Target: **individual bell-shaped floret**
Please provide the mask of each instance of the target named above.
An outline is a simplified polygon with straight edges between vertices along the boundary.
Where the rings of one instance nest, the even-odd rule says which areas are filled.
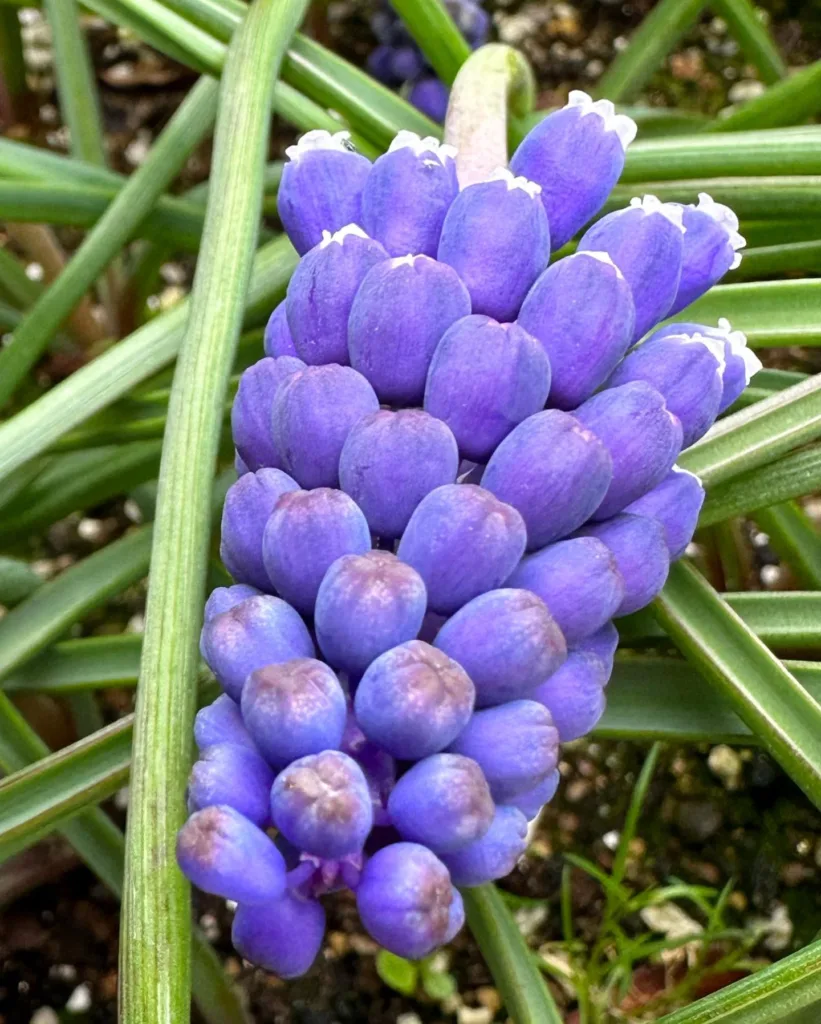
[[[498,803],[504,803],[538,784],[557,767],[559,736],[549,713],[541,704],[533,700],[513,700],[505,704],[475,712],[465,729],[450,746],[449,750],[474,760],[480,766],[489,786],[492,797]]]
[[[307,972],[321,949],[325,931],[325,911],[318,901],[287,892],[277,900],[263,905],[243,904],[238,905],[233,921],[231,936],[233,944],[242,957],[254,964],[285,979],[298,977]]]
[[[203,613],[203,621],[207,622],[217,615],[229,610],[248,598],[262,596],[261,590],[246,584],[236,584],[228,587],[218,587],[213,590],[206,601]]]
[[[436,853],[455,852],[486,833],[493,819],[494,805],[488,784],[478,764],[473,760],[458,754],[447,753],[434,755],[418,762],[399,779],[388,800],[388,811],[393,825],[404,839],[425,845]]]
[[[290,376],[277,391],[272,412],[274,442],[282,458],[282,467],[304,488],[334,487],[338,485],[340,455],[350,430],[364,416],[379,409],[379,401],[367,380],[350,367],[332,364],[323,366],[312,366]]]
[[[465,727],[473,711],[475,695],[474,685],[466,672],[456,661],[422,641],[412,640],[382,654],[370,665],[357,688],[353,706],[357,722],[367,737],[399,759],[417,760],[442,751]]]
[[[313,658],[299,658],[277,665],[266,666],[251,673],[243,687],[241,706],[243,720],[256,745],[271,765],[279,769],[299,758],[339,747],[346,726],[347,714],[346,698],[338,679],[329,666]]]
[[[220,744],[228,744],[244,746],[255,752],[256,747],[245,727],[237,703],[226,694],[222,694],[210,704],[200,709],[195,717],[194,730],[195,743],[200,753],[209,747]]]
[[[266,828],[270,822],[270,791],[275,775],[260,754],[247,746],[226,742],[207,747],[192,767],[188,784],[188,804],[190,812],[216,805],[226,805],[233,808],[260,828]]]
[[[682,427],[677,418],[670,413],[661,394],[644,381],[634,381],[599,392],[589,399],[574,413],[574,417],[605,445],[612,459],[613,475],[608,489],[593,514],[594,520],[602,520],[612,516],[660,482],[672,467],[682,448]]]
[[[362,282],[351,307],[347,338],[351,365],[369,381],[382,403],[405,405],[420,404],[423,396],[428,369],[439,340],[452,324],[470,313],[471,303],[467,289],[452,268],[425,255],[405,255],[378,264],[371,269]]]
[[[300,255],[304,254],[320,241],[325,230],[333,232],[347,224],[360,222],[362,193],[372,165],[368,159],[355,151],[350,143],[350,132],[342,131],[332,134],[324,130],[312,130],[302,136],[297,144],[286,148],[287,161],[284,168],[277,198],[278,215],[289,237]]]
[[[600,629],[614,614],[624,597],[624,584],[612,555],[602,542],[590,537],[581,537],[555,543],[524,558],[507,582],[509,586],[531,591],[542,599],[566,641],[571,646]]]
[[[508,876],[525,852],[527,844],[527,819],[521,811],[511,806],[496,807],[494,819],[485,835],[455,853],[442,855],[442,861],[448,869],[453,883],[463,887],[476,886]]]
[[[453,324],[440,340],[430,365],[424,397],[425,409],[450,427],[464,459],[484,463],[499,444],[517,424],[543,408],[550,388],[551,368],[543,346],[517,323],[500,323],[484,315],[475,314],[467,316]]]
[[[412,85],[408,95],[408,101],[415,107],[432,120],[440,123],[444,121],[450,94],[449,88],[436,75],[428,75],[419,79]]]
[[[621,272],[606,253],[578,252],[552,264],[536,281],[523,302],[517,322],[540,341],[549,357],[552,373],[549,402],[552,407],[568,410],[574,409],[598,388],[617,364],[631,343],[635,315],[631,290]]]
[[[537,183],[542,187],[541,199],[547,214],[553,249],[561,248],[600,209],[620,176],[625,163],[625,150],[636,136],[636,125],[628,116],[615,113],[614,105],[608,100],[593,101],[584,91],[572,90],[565,107],[548,115],[532,129],[518,147],[511,160],[512,171]]]
[[[694,474],[674,466],[670,473],[650,491],[625,508],[625,513],[645,516],[655,519],[662,525],[671,561],[675,561],[683,555],[694,534],[705,495],[704,489],[698,477]]]
[[[461,896],[453,886],[447,868],[429,849],[416,843],[400,842],[385,847],[374,854],[365,865],[356,894],[358,911],[364,927],[380,945],[397,955],[412,959],[421,959],[448,942],[458,933],[464,922],[464,910]]]
[[[588,525],[580,531],[583,535],[597,537],[608,547],[614,557],[625,584],[625,595],[615,614],[621,616],[642,609],[659,593],[665,583],[669,570],[669,555],[662,526],[658,521],[644,516],[621,514],[602,522]]]
[[[286,301],[282,300],[271,314],[265,328],[263,340],[264,353],[267,357],[276,358],[283,356],[298,357],[287,321]]]
[[[243,476],[228,490],[223,508],[221,533],[220,556],[226,568],[234,579],[250,584],[261,590],[270,589],[270,582],[262,558],[262,543],[265,524],[282,495],[299,489],[299,484],[281,470],[265,468]]]
[[[269,903],[280,898],[285,890],[286,865],[283,858],[271,839],[258,827],[230,806],[217,805],[195,812],[178,833],[176,851],[178,864],[188,879],[202,891],[236,901],[254,904]]]
[[[282,464],[280,453],[274,441],[272,430],[272,409],[275,395],[279,385],[294,373],[305,368],[303,361],[288,355],[277,359],[265,358],[245,370],[240,379],[239,386],[231,411],[232,434],[237,451],[248,470],[253,471],[266,467],[281,468]]]
[[[356,678],[361,675],[373,661],[385,652],[416,637],[421,627],[427,604],[425,585],[417,572],[390,552],[373,550],[360,555],[346,555],[334,562],[325,574],[318,592],[315,610],[315,626],[318,644],[328,662]]]
[[[612,480],[612,459],[603,442],[573,416],[559,410],[548,410],[531,416],[512,431],[493,454],[482,477],[482,486],[521,513],[527,528],[527,548],[533,551],[569,534],[589,518],[604,498]]]
[[[496,498],[483,487],[466,484],[453,484],[437,488],[425,497],[414,512],[402,537],[397,552],[399,558],[414,567],[422,577],[427,588],[429,609],[442,614],[450,614],[478,595],[498,587],[511,573],[523,554],[526,541],[526,530],[521,515],[513,508]]]
[[[579,250],[606,252],[623,274],[632,291],[635,310],[635,318],[632,340],[637,340],[670,312],[678,290],[681,272],[683,229],[681,207],[660,201],[653,195],[632,199],[628,208],[607,215],[589,229],[579,242]]]
[[[365,184],[362,200],[362,224],[370,236],[380,242],[391,256],[403,256],[409,253],[436,256],[443,221],[449,207],[459,191],[455,165],[456,150],[432,137],[421,138],[413,132],[403,130],[396,135],[387,152],[375,161]]]
[[[438,250],[438,259],[452,266],[463,280],[471,296],[473,312],[485,314],[502,322],[513,321],[528,290],[547,264],[550,250],[550,236],[547,219],[539,198],[540,186],[522,177],[516,177],[507,169],[498,169],[489,180],[467,186],[456,197],[445,218]]]
[[[435,646],[457,661],[469,675],[476,689],[476,703],[478,707],[485,707],[528,696],[542,680],[560,666],[566,654],[565,639],[541,598],[528,590],[507,588],[490,591],[475,598],[454,614],[443,626],[436,637]]]
[[[534,695],[534,699],[549,710],[558,733],[558,739],[563,743],[579,738],[592,730],[603,714],[605,707],[604,689],[609,677],[605,663],[595,655],[582,651],[570,652],[564,665],[552,676],[544,681]]]
[[[507,802],[506,806],[514,807],[524,815],[527,821],[532,821],[537,817],[545,805],[550,802],[558,789],[561,778],[560,772],[557,768],[531,789],[518,794]]]
[[[235,451],[234,458],[234,467],[238,478],[242,476],[250,471],[237,451]]]
[[[387,259],[387,253],[379,243],[369,238],[357,224],[351,223],[334,233],[324,232],[322,241],[299,261],[289,283],[286,298],[287,322],[299,357],[312,366],[333,363],[344,365],[349,363],[347,334],[349,317],[356,293],[369,270],[378,263]]]
[[[320,585],[326,572],[337,559],[347,554],[363,554],[371,549],[371,538],[366,518],[350,497],[341,491],[323,487],[308,491],[297,491],[283,495],[266,524],[263,539],[263,557],[268,576],[276,590],[300,611],[307,614],[312,613]]]
[[[288,841],[301,850],[320,858],[337,859],[360,853],[373,824],[372,802],[366,778],[358,764],[346,754],[335,750],[327,750],[318,754],[300,758],[278,774],[271,792],[271,810],[274,823]]]
[[[619,642],[619,632],[613,623],[609,622],[599,630],[574,646],[573,651],[580,651],[592,654],[599,658],[605,665],[608,678],[612,673],[615,655]]]
[[[747,244],[738,231],[739,223],[735,214],[728,206],[715,202],[708,193],[699,193],[697,205],[682,206],[682,215],[684,230],[681,279],[675,299],[667,315],[675,315],[704,294],[730,270],[735,269],[740,265],[742,257],[739,251]]]
[[[435,488],[455,482],[459,464],[458,448],[451,431],[444,423],[420,409],[394,411],[384,410],[366,416],[351,429],[341,453],[339,467],[340,488],[353,498],[364,514],[373,533],[382,538],[393,539],[401,536],[413,512],[422,499]]]
[[[609,389],[634,381],[642,380],[654,387],[663,397],[668,410],[678,418],[682,427],[682,448],[688,448],[705,434],[717,417],[723,392],[724,353],[722,344],[716,339],[696,333],[652,337],[632,351],[616,369],[608,383]]]
[[[267,595],[246,599],[229,610],[206,621],[203,627],[200,640],[201,654],[227,693],[235,700],[239,701],[243,685],[251,672],[264,666],[283,662],[302,657],[313,657],[315,653],[314,645],[306,626],[297,612],[283,600]]]

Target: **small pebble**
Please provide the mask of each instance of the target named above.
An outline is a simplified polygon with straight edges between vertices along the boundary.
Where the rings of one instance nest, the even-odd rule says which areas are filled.
[[[70,1013],[84,1013],[91,1007],[92,1003],[91,991],[87,984],[81,984],[73,991],[66,1004],[65,1009]]]

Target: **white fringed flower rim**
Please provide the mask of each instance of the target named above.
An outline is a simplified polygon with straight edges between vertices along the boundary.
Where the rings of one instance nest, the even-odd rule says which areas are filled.
[[[640,209],[647,214],[659,213],[680,229],[684,234],[685,230],[683,223],[683,211],[681,205],[670,203],[665,203],[649,193],[641,197],[635,197],[630,200],[630,208]]]
[[[742,359],[745,371],[745,380],[748,384],[753,376],[764,366],[755,353],[748,347],[746,335],[741,330],[733,330],[729,321],[725,318],[720,318],[718,322],[718,330],[722,332],[730,349],[731,354]]]
[[[677,465],[672,466],[672,471],[678,474],[689,476],[696,480],[701,485],[701,480],[698,475],[686,469]]]
[[[308,132],[301,137],[295,145],[287,147],[286,155],[291,162],[296,162],[308,152],[319,150],[333,150],[341,152],[354,152],[354,147],[350,143],[350,131],[340,131],[332,134],[325,129],[315,129]]]
[[[742,255],[738,251],[746,245],[746,240],[738,231],[739,223],[738,218],[731,208],[717,202],[708,194],[701,192],[698,197],[698,204],[695,208],[699,211],[706,214],[727,230],[729,242],[736,254],[730,269],[736,269],[741,263]]]
[[[611,101],[604,99],[594,101],[588,94],[580,90],[572,90],[569,94],[568,102],[565,108],[579,108],[581,117],[591,114],[597,114],[603,119],[605,131],[614,131],[617,135],[624,151],[635,138],[637,133],[637,125],[629,116],[616,113],[614,105]]]
[[[699,344],[704,346],[716,361],[718,372],[723,375],[726,365],[724,342],[718,338],[703,334],[698,331],[687,332],[683,331],[679,333],[663,334],[659,340],[676,342],[680,344]],[[649,338],[645,344],[650,342]]]
[[[408,254],[403,256],[393,258],[389,260],[389,264],[390,268],[397,268],[404,265],[413,266],[417,260],[430,260],[430,262],[435,262],[423,254]]]
[[[401,130],[392,141],[387,152],[392,152],[402,149],[409,148],[417,158],[428,152],[444,166],[448,159],[454,160],[457,155],[457,149],[453,146],[446,144],[431,136],[424,138],[413,132],[406,130]]]
[[[535,198],[539,196],[542,190],[541,186],[523,176],[516,176],[507,168],[499,167],[489,177],[486,181],[493,181],[500,180],[506,183],[508,191],[519,189],[527,193],[531,198]]]
[[[365,231],[357,224],[352,223],[345,226],[333,233],[327,230],[323,230],[322,235],[322,239],[318,247],[325,248],[334,243],[342,245],[347,237],[358,237],[368,239],[369,237]]]
[[[579,250],[567,258],[572,259],[578,256],[587,256],[612,267],[616,272],[617,277],[623,278],[623,274],[607,252],[588,250]]]

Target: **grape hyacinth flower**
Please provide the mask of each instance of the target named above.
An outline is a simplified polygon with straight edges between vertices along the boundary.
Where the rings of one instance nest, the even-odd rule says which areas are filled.
[[[238,903],[232,937],[241,955],[287,979],[307,972],[323,944],[325,894],[353,889],[362,923],[375,940],[399,956],[423,957],[454,937],[465,917],[458,886],[476,886],[508,874],[526,849],[527,825],[558,790],[560,745],[594,730],[604,712],[619,634],[612,621],[651,602],[693,538],[705,493],[700,480],[674,463],[738,397],[761,364],[727,323],[668,322],[736,265],[742,241],[732,212],[703,195],[691,206],[646,197],[595,220],[619,174],[636,127],[608,103],[573,92],[567,105],[532,128],[507,167],[458,187],[459,155],[451,145],[403,131],[374,164],[351,149],[346,133],[309,132],[289,153],[280,191],[281,220],[302,259],[265,330],[264,357],[242,375],[232,418],[238,480],[227,493],[222,522],[221,557],[235,584],[215,589],[204,607],[201,654],[226,692],[196,716],[198,756],[188,786],[190,818],[179,834],[178,864],[198,887]],[[411,69],[420,88],[425,80],[410,49],[379,57]],[[591,223],[574,254],[548,263],[551,252]]]

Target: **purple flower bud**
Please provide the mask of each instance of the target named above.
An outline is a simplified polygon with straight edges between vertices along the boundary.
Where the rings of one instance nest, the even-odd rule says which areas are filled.
[[[427,588],[429,609],[448,615],[480,594],[498,587],[512,572],[524,552],[526,533],[524,522],[516,510],[498,500],[483,487],[464,484],[452,484],[437,488],[425,497],[415,510],[401,539],[397,553],[401,560],[413,566],[421,575]]]
[[[275,394],[280,384],[294,373],[305,368],[305,364],[300,360],[287,355],[278,359],[264,358],[244,371],[240,379],[239,386],[231,411],[232,432],[237,451],[248,469],[254,471],[264,467],[281,468],[281,456],[273,438],[271,417]]]
[[[609,388],[639,380],[645,381],[661,394],[669,411],[680,420],[683,434],[682,448],[687,448],[705,434],[717,417],[723,392],[724,353],[722,344],[717,340],[701,334],[668,334],[663,337],[653,337],[633,350],[617,368],[607,384]]]
[[[532,335],[514,323],[501,324],[484,315],[471,315],[459,320],[448,329],[436,348],[428,375],[424,398],[425,409],[450,427],[464,458],[483,463],[517,424],[543,408],[550,388],[551,368],[543,347]]]
[[[682,215],[684,230],[682,267],[680,284],[673,304],[667,315],[675,315],[704,294],[730,270],[739,267],[742,258],[739,250],[745,246],[745,240],[738,232],[739,223],[736,215],[729,207],[716,202],[706,193],[700,193],[698,205],[682,206]]]
[[[287,892],[275,902],[260,905],[240,904],[237,908],[232,927],[232,943],[243,958],[285,979],[295,978],[307,972],[321,949],[325,931],[325,912],[320,903],[315,900],[302,898]]]
[[[473,312],[486,314],[502,322],[513,321],[529,288],[547,265],[550,249],[550,237],[546,215],[539,199],[540,187],[504,169],[499,169],[490,180],[470,185],[461,191],[452,204],[445,218],[438,250],[438,259],[454,268],[465,283],[471,296]]]
[[[455,853],[442,855],[443,862],[448,869],[454,884],[464,887],[476,886],[505,877],[511,872],[525,852],[527,844],[527,819],[519,810],[511,806],[497,807],[491,826],[484,836]]]
[[[396,411],[380,410],[361,419],[350,431],[340,456],[339,473],[341,489],[350,495],[363,511],[374,534],[389,539],[400,537],[420,501],[434,489],[456,481],[459,459],[456,442],[449,428],[439,420],[420,409]]]
[[[386,846],[373,855],[366,864],[356,893],[358,910],[364,927],[379,944],[397,955],[413,959],[420,959],[451,940],[461,928],[464,921],[464,911],[461,896],[453,887],[446,867],[429,849],[415,843],[401,842]]]
[[[576,410],[575,417],[605,445],[612,459],[613,473],[609,488],[593,514],[594,519],[601,520],[609,518],[652,488],[666,476],[681,451],[682,431],[680,421],[667,410],[663,397],[650,385],[642,381],[635,381],[597,393]]]
[[[681,208],[648,195],[631,200],[630,207],[607,215],[589,229],[579,243],[579,250],[606,252],[621,271],[631,288],[635,309],[633,340],[637,340],[669,313],[678,290],[681,271],[683,229]]]
[[[511,169],[542,186],[541,199],[547,214],[554,249],[560,248],[600,209],[623,171],[625,150],[636,136],[636,125],[629,117],[615,113],[613,104],[606,100],[593,101],[583,91],[573,90],[565,107],[549,115],[532,129],[518,147],[511,160]]]
[[[573,647],[573,652],[583,652],[595,655],[605,664],[607,678],[612,674],[615,654],[619,643],[619,632],[611,621],[595,633]]]
[[[354,676],[360,676],[376,658],[397,645],[413,639],[418,635],[425,614],[427,599],[424,583],[417,572],[387,551],[373,550],[361,555],[345,555],[333,563],[324,577],[317,596],[315,615],[315,627],[319,646],[329,663]]]
[[[426,68],[426,62],[419,50],[412,44],[394,49],[392,55],[391,68],[394,79],[401,83],[412,79],[423,72]]]
[[[229,610],[205,622],[200,639],[200,649],[202,656],[226,691],[234,700],[239,701],[243,686],[250,673],[263,666],[280,663],[301,657],[312,657],[315,653],[313,642],[304,623],[295,609],[281,599],[266,595],[246,599]]]
[[[274,824],[292,844],[308,853],[325,858],[336,859],[360,852],[373,824],[372,802],[366,779],[359,765],[352,758],[339,751],[327,750],[321,753],[297,759],[277,776],[271,794],[271,808]]]
[[[354,706],[357,721],[367,737],[399,759],[417,760],[441,751],[457,736],[467,723],[473,710],[475,692],[473,684],[463,668],[445,654],[421,641],[414,640],[396,647],[377,658],[366,671],[356,691]]]
[[[517,322],[540,341],[549,357],[552,373],[549,401],[551,406],[567,410],[573,410],[602,384],[629,346],[633,334],[634,312],[632,293],[624,277],[606,253],[579,252],[554,263],[538,278],[525,299]]]
[[[289,283],[286,298],[287,321],[297,353],[310,365],[336,363],[347,365],[349,361],[347,334],[349,317],[354,298],[365,276],[372,267],[387,258],[387,253],[379,243],[369,238],[357,224],[351,222],[335,233],[324,232],[322,241],[299,261]]]
[[[657,520],[643,516],[620,514],[606,521],[586,526],[579,532],[583,535],[596,537],[606,544],[614,557],[625,584],[625,596],[616,612],[617,617],[636,611],[646,606],[662,589],[669,571],[669,555],[662,526]]]
[[[429,257],[409,255],[385,261],[374,267],[365,277],[353,302],[348,323],[348,343],[351,364],[370,382],[383,403],[416,404],[422,401],[429,366],[440,338],[452,324],[470,313],[471,305],[467,289],[452,268]]]
[[[236,902],[267,903],[281,897],[285,890],[285,861],[271,839],[260,829],[232,807],[217,805],[195,812],[178,833],[176,851],[178,864],[188,879],[201,890]]]
[[[297,491],[283,496],[268,521],[263,538],[263,557],[268,576],[278,592],[303,613],[312,614],[322,579],[332,564],[343,555],[363,554],[371,549],[371,540],[367,522],[356,504],[344,492],[325,488]]]
[[[282,495],[299,489],[299,485],[287,474],[277,469],[264,469],[243,475],[228,491],[223,508],[220,555],[225,566],[235,579],[252,584],[261,590],[270,590],[270,583],[262,558],[262,543],[265,524]]]
[[[343,131],[331,134],[323,130],[313,130],[302,136],[298,143],[286,150],[288,161],[284,167],[277,201],[279,217],[290,239],[301,256],[321,241],[324,231],[335,232],[347,224],[359,222],[361,217],[361,196],[372,165],[367,158],[355,152],[349,141],[350,133]]]
[[[219,587],[214,589],[209,596],[204,607],[203,621],[206,622],[218,615],[229,610],[248,598],[262,596],[260,590],[252,586],[241,584],[237,584],[227,587]]]
[[[260,828],[266,828],[270,822],[270,791],[275,777],[269,766],[257,752],[246,745],[239,745],[228,742],[207,747],[193,766],[188,783],[188,800],[189,812],[217,805],[225,805],[231,807]]]
[[[602,542],[590,537],[582,537],[555,543],[523,559],[508,581],[508,585],[531,591],[540,597],[563,634],[568,645],[573,645],[598,630],[612,617],[624,597],[624,584],[612,555]]]
[[[298,357],[288,325],[285,299],[279,303],[270,316],[265,328],[263,340],[264,353],[267,357],[276,358],[284,356]]]
[[[436,853],[455,852],[486,833],[493,819],[494,805],[488,784],[478,764],[469,758],[453,753],[440,753],[419,761],[398,780],[388,800],[388,810],[393,824],[404,839],[425,845]]]
[[[283,466],[303,488],[333,487],[338,485],[339,461],[341,452],[350,430],[364,416],[378,410],[380,403],[367,380],[350,367],[332,364],[319,367],[310,367],[289,377],[277,392],[273,408],[273,434],[275,443],[281,454]]]
[[[670,473],[650,491],[626,507],[625,513],[644,516],[657,520],[662,526],[671,561],[675,561],[683,555],[694,534],[705,495],[704,488],[696,475],[674,466]]]
[[[312,658],[300,658],[277,665],[266,666],[251,673],[243,689],[241,703],[243,720],[256,745],[271,765],[280,768],[299,758],[337,748],[341,742],[346,723],[347,711],[345,695],[335,674],[326,664]]]
[[[561,743],[572,741],[591,731],[603,714],[605,707],[604,688],[608,679],[605,664],[593,654],[576,651],[569,654],[565,664],[539,687],[533,698],[550,711]]]
[[[476,704],[481,707],[497,704],[529,695],[542,680],[562,663],[566,654],[565,639],[542,600],[536,594],[520,589],[500,589],[491,591],[473,599],[444,624],[435,641],[435,646],[457,661],[469,675],[476,689]]]
[[[414,83],[408,95],[408,101],[433,121],[440,123],[444,121],[447,110],[450,92],[449,88],[439,79],[435,76],[426,76]]]
[[[533,700],[514,700],[499,706],[476,712],[465,729],[450,746],[450,751],[472,759],[480,766],[495,801],[503,803],[523,792],[530,790],[556,769],[558,758],[558,734],[550,715],[541,704]]]
[[[532,821],[537,817],[545,805],[551,801],[557,790],[561,779],[560,771],[556,769],[534,787],[514,797],[508,801],[507,806],[515,807],[524,815],[527,821]]]
[[[365,185],[362,200],[362,223],[369,235],[381,243],[392,257],[418,253],[435,258],[446,211],[459,191],[454,160],[456,150],[432,137],[421,138],[412,132],[402,130],[397,134],[386,153],[375,161]]]
[[[235,472],[239,478],[250,471],[237,451],[235,451],[234,460],[234,464]]]
[[[482,486],[521,513],[527,528],[527,548],[534,550],[569,534],[588,519],[604,498],[612,479],[612,460],[605,445],[573,416],[558,410],[549,410],[531,416],[512,431],[493,454],[482,478]]]
[[[366,66],[370,74],[380,82],[391,88],[402,83],[397,81],[393,68],[394,49],[393,45],[381,44],[370,52],[366,61]]]
[[[220,744],[242,745],[256,752],[256,748],[244,725],[237,703],[226,694],[221,694],[215,701],[199,710],[195,718],[194,731],[195,742],[200,752],[208,747]]]

